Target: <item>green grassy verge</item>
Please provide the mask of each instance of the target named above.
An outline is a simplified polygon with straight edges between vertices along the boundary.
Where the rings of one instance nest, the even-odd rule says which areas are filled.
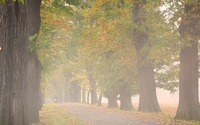
[[[44,105],[41,111],[40,112],[40,123],[35,123],[31,125],[85,125],[85,123],[69,114],[64,110],[60,107],[54,104],[44,104]]]

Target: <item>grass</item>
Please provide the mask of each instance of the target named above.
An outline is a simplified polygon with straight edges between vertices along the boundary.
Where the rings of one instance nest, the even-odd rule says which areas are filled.
[[[44,104],[44,105],[41,111],[40,112],[40,123],[35,123],[31,125],[85,125],[85,123],[71,115],[64,110],[60,107],[54,104]]]

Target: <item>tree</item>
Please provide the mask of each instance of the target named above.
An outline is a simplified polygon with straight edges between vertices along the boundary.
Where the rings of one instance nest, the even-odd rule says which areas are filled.
[[[81,86],[78,79],[76,79],[77,77],[73,76],[77,74],[69,73],[65,73],[65,80],[66,78],[65,82],[66,80],[65,87],[65,101],[68,102],[81,102]],[[65,72],[64,70],[63,72]]]
[[[124,84],[120,87],[119,87],[120,101],[121,102],[120,107],[121,110],[134,110],[133,105],[132,107],[131,95],[130,91],[128,89],[128,84]]]
[[[1,11],[1,15],[0,19],[1,27],[0,29],[1,33],[1,39],[0,43],[1,47],[1,66],[0,70],[1,74],[0,79],[0,124],[5,125],[28,125],[29,123],[27,115],[28,115],[27,110],[27,65],[28,57],[27,59],[28,51],[28,43],[27,24],[28,20],[27,13],[27,0],[24,0],[24,4],[18,1],[14,2],[12,0],[8,0],[4,3],[0,4]]]
[[[84,14],[85,20],[84,19],[85,26],[83,30],[84,32],[83,36],[84,36],[81,40],[84,45],[81,53],[87,53],[87,55],[90,59],[92,56],[94,74],[99,90],[108,100],[108,107],[117,107],[117,96],[119,92],[120,87],[127,82],[130,87],[135,81],[131,81],[133,77],[134,71],[130,69],[129,65],[134,66],[134,61],[130,64],[126,64],[129,60],[134,54],[129,52],[133,50],[130,43],[131,34],[129,37],[130,29],[130,25],[129,25],[131,21],[127,21],[127,18],[131,14],[128,10],[128,6],[129,2],[123,2],[118,0],[110,1],[103,1],[97,0],[99,1],[95,1],[92,7],[84,10]],[[121,103],[127,103],[125,101]],[[130,89],[128,93],[132,90]],[[119,82],[124,81],[126,82]]]
[[[41,85],[42,92],[47,98],[47,96],[53,100],[56,94],[60,96],[58,101],[62,101],[62,92],[64,88],[63,82],[64,81],[60,82],[62,80],[55,76],[55,73],[56,69],[59,69],[59,66],[66,63],[66,47],[69,37],[65,34],[68,34],[71,30],[72,25],[68,22],[72,19],[68,17],[72,16],[72,10],[70,6],[64,6],[66,2],[62,1],[62,2],[58,0],[52,1],[47,1],[45,0],[41,5],[41,13],[40,11],[42,22],[41,21],[40,33],[39,31],[37,42],[30,42],[29,50],[32,52],[37,51],[38,57],[40,61],[42,66]],[[53,82],[52,78],[55,78],[56,80],[57,81]],[[59,72],[61,76],[60,77],[64,75],[60,72]],[[53,89],[54,86],[58,86],[54,88]]]
[[[28,67],[27,72],[28,70],[27,79],[27,95],[28,113],[28,119],[30,123],[37,122],[39,122],[39,106],[37,105],[41,105],[40,96],[42,96],[40,93],[40,83],[42,67],[35,50],[28,52]],[[40,8],[41,0],[29,0],[27,1],[28,7],[28,27],[27,25],[28,31],[28,36],[30,36],[29,41],[30,39],[29,43],[32,42],[36,42],[40,27],[40,21],[41,23],[40,16]]]
[[[145,27],[144,24],[146,19],[145,18],[143,15],[144,15],[145,11],[144,7],[146,3],[146,0],[141,1],[143,2],[137,2],[133,1],[134,5],[133,6],[133,17],[134,23],[140,28],[134,28],[133,39],[133,44],[134,44],[137,55],[137,65],[139,84],[139,111],[157,112],[161,111],[158,102],[156,92],[156,87],[154,75],[154,71],[153,64],[147,59],[151,45],[150,44],[148,33],[148,27]]]
[[[199,31],[199,26],[200,16],[199,18],[200,12],[200,1],[196,2],[190,2],[192,3],[186,2],[184,4],[184,12],[182,17],[181,18],[181,22],[179,26],[179,30],[181,42],[183,46],[180,51],[180,65],[179,84],[179,102],[178,109],[176,114],[175,119],[196,120],[200,120],[200,110],[199,106],[198,89],[198,51]]]
[[[86,70],[88,73],[88,77],[90,82],[88,83],[90,83],[90,87],[91,99],[91,104],[96,104],[98,102],[97,98],[97,94],[96,90],[97,90],[96,86],[96,82],[94,78],[93,74],[92,70],[93,72],[91,65],[90,67],[90,63],[89,65],[86,69]]]
[[[65,102],[73,102],[73,96],[74,90],[73,92],[72,86],[70,81],[72,77],[72,73],[65,73],[66,84],[65,85],[65,97],[64,98]]]
[[[110,94],[107,96],[108,100],[108,106],[106,107],[110,108],[114,108],[118,107],[117,98],[117,94],[112,95]]]

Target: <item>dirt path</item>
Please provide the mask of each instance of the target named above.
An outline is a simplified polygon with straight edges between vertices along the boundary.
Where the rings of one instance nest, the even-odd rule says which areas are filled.
[[[84,121],[90,125],[159,125],[161,124],[157,124],[156,121],[147,122],[138,120],[132,116],[125,115],[120,113],[109,111],[109,112],[102,110],[97,109],[95,108],[80,104],[72,103],[65,103],[63,104],[57,104],[60,106],[70,113],[71,115],[75,116],[80,119]]]

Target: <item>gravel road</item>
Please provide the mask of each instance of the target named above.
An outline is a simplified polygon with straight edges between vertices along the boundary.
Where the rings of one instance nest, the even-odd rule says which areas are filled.
[[[60,106],[72,115],[83,121],[84,121],[89,125],[160,125],[162,124],[157,124],[156,121],[148,121],[150,122],[138,120],[132,116],[127,115],[120,113],[112,111],[99,110],[99,109],[89,106],[83,105],[84,104],[70,103],[64,103],[62,104],[57,104]]]

